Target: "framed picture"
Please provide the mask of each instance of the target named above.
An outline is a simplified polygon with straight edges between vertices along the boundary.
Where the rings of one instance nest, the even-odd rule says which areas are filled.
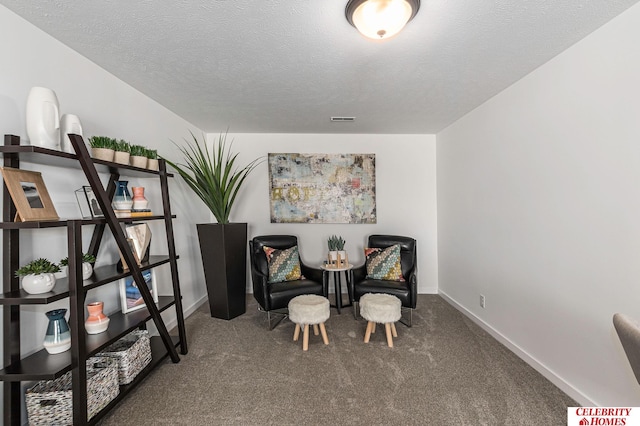
[[[16,222],[58,220],[60,219],[57,214],[43,180],[40,172],[3,167],[1,170],[5,183],[17,210]]]
[[[86,195],[83,188],[75,190],[75,194],[79,208],[81,212],[82,219],[93,218],[91,213]]]
[[[88,218],[105,217],[97,201],[97,199],[91,187],[92,186],[83,186],[83,187],[75,191],[77,201],[83,218]]]
[[[119,283],[121,299],[122,312],[126,313],[144,308],[146,306],[141,294],[132,276],[127,277],[119,280]],[[143,277],[147,286],[151,292],[154,302],[158,303],[157,285],[156,282],[155,271],[153,269],[142,271]]]
[[[95,195],[91,186],[82,186],[89,206],[89,209],[93,218],[100,217],[104,217],[104,214],[101,209],[98,203]]]

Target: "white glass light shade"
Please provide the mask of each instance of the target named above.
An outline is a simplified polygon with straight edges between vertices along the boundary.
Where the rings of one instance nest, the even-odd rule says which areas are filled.
[[[353,2],[347,5],[347,16],[352,24],[366,37],[377,40],[392,37],[401,31],[409,20],[415,15],[416,11],[410,2],[406,0],[367,0],[359,4],[352,12],[348,9]],[[419,7],[419,2],[411,2],[415,5]],[[350,17],[348,13],[353,13]]]

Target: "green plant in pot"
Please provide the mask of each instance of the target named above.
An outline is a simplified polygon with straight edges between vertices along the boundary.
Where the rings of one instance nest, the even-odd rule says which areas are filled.
[[[87,253],[82,254],[82,270],[83,280],[87,280],[93,273],[93,264],[96,260],[95,256]],[[64,267],[65,271],[68,266],[68,257],[64,257],[66,258],[61,259],[59,263],[60,266]]]
[[[147,159],[146,154],[147,148],[141,145],[131,145],[130,157],[130,161],[131,165],[137,167],[142,168],[146,168],[147,164]]]
[[[158,170],[159,168],[158,157],[157,150],[147,149],[146,148],[145,155],[147,158],[147,168],[151,170]]]
[[[54,273],[59,272],[60,270],[59,266],[45,258],[38,258],[21,267],[15,272],[15,276],[22,278],[22,287],[24,291],[30,294],[39,294],[51,291],[55,285],[56,279]]]
[[[205,204],[217,220],[215,224],[198,224],[197,227],[212,318],[231,319],[246,312],[246,267],[247,223],[230,223],[229,218],[238,193],[247,177],[264,159],[258,158],[241,167],[236,164],[238,154],[231,153],[232,144],[227,144],[227,134],[221,134],[210,150],[205,140],[201,141],[191,132],[192,140],[186,140],[186,146],[177,145],[184,158],[183,163],[164,160],[177,171],[187,184]]]
[[[346,253],[344,250],[344,246],[346,242],[343,238],[335,235],[332,235],[327,242],[329,250],[329,263],[335,263],[340,261],[344,262],[346,258]]]
[[[103,136],[93,136],[89,139],[89,143],[92,149],[92,157],[96,159],[107,161],[113,161],[116,143],[117,143],[115,139],[109,137]]]
[[[122,164],[129,164],[130,153],[131,149],[131,145],[126,141],[122,139],[115,142],[114,147],[115,151],[114,158],[114,162]]]

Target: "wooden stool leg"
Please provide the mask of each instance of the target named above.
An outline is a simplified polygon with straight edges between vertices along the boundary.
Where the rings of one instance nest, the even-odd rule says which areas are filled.
[[[309,325],[307,324],[304,325],[303,338],[303,351],[307,351],[308,350],[309,332]]]
[[[376,328],[376,323],[374,322],[373,321],[372,326],[371,333],[374,334],[375,334]]]
[[[324,323],[322,323],[319,325],[323,340],[324,344],[328,346],[329,342]]]
[[[367,325],[367,327],[364,339],[364,343],[368,343],[369,342],[372,328],[375,326],[375,323],[369,321]]]
[[[319,334],[318,325],[319,324],[315,324],[313,325],[314,335],[318,336],[317,335]]]
[[[393,348],[393,341],[391,331],[391,325],[390,323],[386,323],[385,325],[385,329],[386,333],[387,341],[389,347]]]
[[[393,337],[398,337],[395,325],[395,323],[391,323],[391,329]]]
[[[297,341],[299,337],[300,331],[300,325],[298,324],[296,324],[295,327],[293,339],[293,341]]]

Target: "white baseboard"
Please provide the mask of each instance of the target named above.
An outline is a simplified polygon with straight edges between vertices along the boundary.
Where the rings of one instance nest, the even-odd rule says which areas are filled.
[[[565,380],[525,351],[491,326],[485,322],[445,293],[439,290],[438,294],[446,301],[470,319],[533,368],[546,378],[570,397],[583,406],[599,406]]]
[[[187,318],[209,299],[206,294],[203,296],[188,307],[183,307],[183,315],[185,319]],[[166,320],[165,323],[167,330],[170,330],[177,326],[177,319],[174,314],[170,319]]]

